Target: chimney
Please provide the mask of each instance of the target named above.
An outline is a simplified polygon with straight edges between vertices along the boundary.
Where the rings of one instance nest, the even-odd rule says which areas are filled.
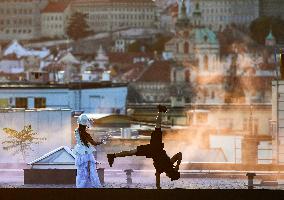
[[[102,81],[110,81],[110,71],[104,71],[102,75]]]

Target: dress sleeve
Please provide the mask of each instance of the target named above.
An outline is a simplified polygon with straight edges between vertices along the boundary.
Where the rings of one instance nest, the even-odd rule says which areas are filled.
[[[77,145],[80,141],[80,138],[78,130],[76,128],[75,133],[75,137]]]

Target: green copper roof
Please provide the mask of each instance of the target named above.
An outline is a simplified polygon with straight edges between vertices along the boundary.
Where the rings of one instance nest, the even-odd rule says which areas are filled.
[[[209,29],[207,28],[196,28],[193,30],[194,38],[196,43],[203,43],[218,44],[217,38],[215,33]]]
[[[265,38],[268,40],[274,40],[275,39],[273,35],[271,29],[267,37]]]

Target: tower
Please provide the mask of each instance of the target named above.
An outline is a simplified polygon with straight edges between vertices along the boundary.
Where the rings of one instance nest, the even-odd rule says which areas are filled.
[[[268,46],[275,46],[276,44],[276,40],[272,33],[272,31],[271,29],[268,35],[265,40],[265,45]]]
[[[186,28],[190,27],[190,21],[187,14],[187,7],[185,1],[186,0],[179,0],[179,11],[178,18],[176,24],[176,28],[180,30],[182,29],[186,29]]]
[[[193,24],[195,27],[199,27],[201,26],[202,14],[200,8],[200,2],[201,1],[197,0],[194,5],[192,16]]]

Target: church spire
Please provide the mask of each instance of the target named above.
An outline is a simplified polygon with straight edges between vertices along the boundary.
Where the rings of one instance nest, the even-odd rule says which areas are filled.
[[[178,1],[179,3],[179,11],[178,18],[176,23],[176,27],[179,29],[183,29],[189,27],[190,23],[190,21],[187,14],[187,7],[185,1],[187,0],[180,0]]]

